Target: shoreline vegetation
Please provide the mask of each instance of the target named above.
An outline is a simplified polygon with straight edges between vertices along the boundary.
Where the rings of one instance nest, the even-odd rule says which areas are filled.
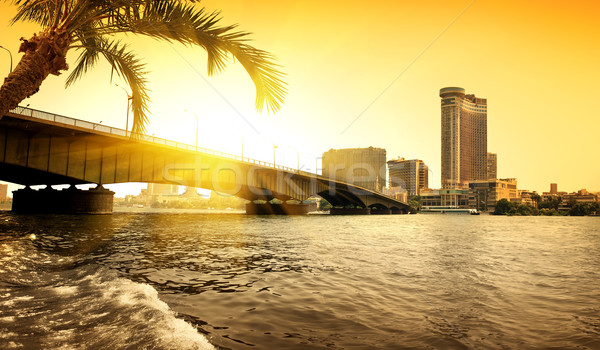
[[[559,197],[551,200],[536,203],[536,207],[524,204],[512,203],[506,199],[502,199],[496,203],[495,210],[491,214],[496,215],[519,216],[600,216],[600,202],[583,203],[579,202],[568,203],[563,206]]]

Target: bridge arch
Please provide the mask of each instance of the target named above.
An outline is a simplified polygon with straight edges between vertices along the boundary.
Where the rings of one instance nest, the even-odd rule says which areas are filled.
[[[392,212],[391,211],[388,207],[383,204],[379,203],[375,203],[368,206],[371,211],[370,214],[389,214]]]

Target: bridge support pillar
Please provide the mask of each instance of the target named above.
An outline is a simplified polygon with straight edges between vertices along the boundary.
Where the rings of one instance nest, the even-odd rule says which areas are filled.
[[[371,214],[371,209],[369,208],[338,208],[334,207],[330,209],[330,215],[367,215]]]
[[[282,204],[269,203],[269,202],[261,204],[251,202],[246,204],[246,214],[253,215],[306,215],[309,211],[313,211],[317,208],[313,205],[305,204],[296,204],[280,203]]]
[[[48,186],[44,189],[40,190],[34,190],[28,187],[13,192],[13,198],[12,211],[17,213],[32,214],[54,213],[57,214],[112,214],[113,210],[113,198],[114,192],[106,189],[100,185],[94,189],[86,190],[77,189],[73,186],[64,190],[55,190]]]

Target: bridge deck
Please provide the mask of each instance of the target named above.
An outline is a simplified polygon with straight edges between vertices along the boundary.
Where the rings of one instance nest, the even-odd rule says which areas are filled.
[[[283,200],[292,199],[303,200],[316,193],[336,205],[370,206],[407,209],[406,204],[393,198],[361,187],[308,172],[254,159],[216,151],[158,137],[140,134],[136,135],[122,129],[22,107],[17,107],[0,120],[0,178],[7,181],[29,185],[36,184],[93,183],[106,184],[124,182],[145,182],[176,183],[187,186],[211,189],[233,194],[250,200],[279,198]],[[226,174],[228,170],[236,174]]]

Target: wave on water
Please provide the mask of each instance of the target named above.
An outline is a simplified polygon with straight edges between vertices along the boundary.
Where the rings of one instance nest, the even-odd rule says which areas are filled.
[[[95,265],[74,267],[73,259],[38,250],[31,244],[35,237],[24,236],[0,240],[0,348],[31,349],[214,349],[206,337],[190,324],[177,317],[167,304],[159,299],[157,291],[149,285],[135,282],[118,276],[117,272]]]

